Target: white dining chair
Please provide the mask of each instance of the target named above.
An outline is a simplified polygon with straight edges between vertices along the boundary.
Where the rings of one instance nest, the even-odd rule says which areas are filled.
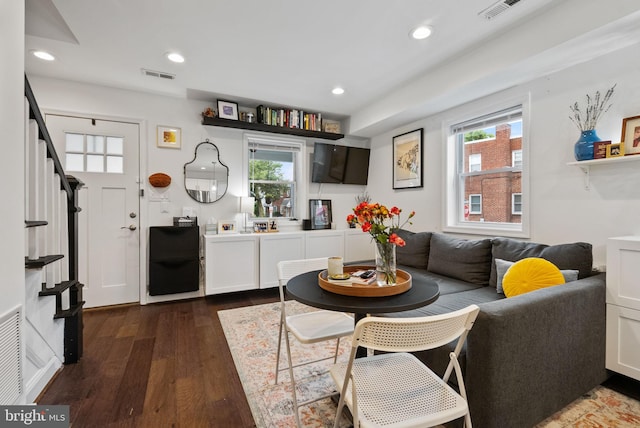
[[[294,368],[333,358],[334,365],[337,360],[341,337],[350,336],[354,329],[354,319],[345,313],[323,310],[316,310],[294,315],[286,315],[286,304],[284,288],[289,280],[297,275],[317,270],[327,269],[328,258],[315,258],[286,261],[282,261],[277,264],[277,268],[281,307],[281,312],[276,360],[275,382],[277,385],[279,372],[288,369],[291,383],[296,424],[300,427],[300,420],[298,412],[299,407],[303,406],[330,396],[337,393],[323,394],[302,402],[298,402],[296,390],[296,383],[294,375]],[[313,360],[300,362],[293,364],[292,359],[289,332],[302,344],[311,344],[331,340],[336,340],[335,352],[331,355]],[[288,366],[284,368],[280,367],[282,337],[284,335]]]
[[[465,428],[472,428],[471,421],[461,369],[457,358],[479,312],[478,305],[471,306],[448,314],[411,318],[394,318],[370,317],[360,320],[356,326],[352,341],[352,348],[348,362],[335,364],[331,371],[331,375],[341,393],[334,426],[336,428],[345,403],[351,411],[354,427],[430,427],[464,417]],[[441,378],[409,352],[431,349],[445,345],[458,339],[443,378]],[[360,346],[388,353],[355,359],[356,349]],[[455,371],[459,393],[447,383],[452,371]]]

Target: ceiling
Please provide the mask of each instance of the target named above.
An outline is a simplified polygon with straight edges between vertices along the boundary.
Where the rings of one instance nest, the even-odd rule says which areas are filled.
[[[215,102],[217,98],[235,100],[245,105],[260,102],[319,111],[330,117],[344,119],[351,134],[368,136],[490,93],[640,41],[640,3],[635,0],[521,0],[489,21],[479,14],[496,0],[366,0],[280,1],[165,0],[26,0],[25,68],[27,75],[38,75],[127,89]],[[426,23],[434,29],[431,37],[420,41],[409,38],[411,28]],[[39,60],[28,53],[37,49],[47,50],[57,57],[52,63]],[[187,59],[182,65],[169,62],[164,54],[176,50]],[[145,76],[142,68],[175,75],[174,80]],[[330,92],[333,87],[342,86],[346,92],[338,97]]]

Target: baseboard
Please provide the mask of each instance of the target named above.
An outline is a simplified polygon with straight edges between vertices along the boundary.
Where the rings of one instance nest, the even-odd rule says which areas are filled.
[[[45,388],[56,374],[63,364],[58,358],[52,357],[46,364],[45,366],[38,370],[32,378],[25,382],[26,403],[34,403]]]

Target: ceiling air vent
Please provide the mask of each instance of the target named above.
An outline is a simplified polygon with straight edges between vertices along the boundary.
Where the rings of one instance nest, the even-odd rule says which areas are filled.
[[[142,73],[147,76],[154,77],[171,80],[173,80],[177,77],[173,74],[164,72],[150,70],[146,69],[142,69]]]
[[[488,20],[490,20],[505,12],[510,8],[522,0],[500,0],[487,8],[481,11],[478,15],[483,17]]]

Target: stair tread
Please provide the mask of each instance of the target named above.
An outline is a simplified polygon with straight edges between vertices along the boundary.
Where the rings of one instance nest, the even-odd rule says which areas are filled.
[[[48,225],[48,222],[46,221],[34,220],[25,220],[25,227],[28,228],[33,227],[44,226]]]
[[[48,296],[53,295],[60,294],[70,287],[79,282],[76,280],[71,280],[67,281],[64,281],[55,285],[53,288],[45,288],[45,284],[43,284],[42,289],[39,293],[39,296]]]
[[[39,258],[34,260],[28,259],[28,257],[25,257],[25,268],[30,269],[40,268],[46,265],[61,259],[65,256],[60,254],[58,255],[51,255],[43,256]]]
[[[85,303],[85,301],[83,301],[79,303],[79,304],[71,306],[69,309],[65,310],[61,310],[57,312],[54,316],[54,319],[67,318],[69,318],[75,316],[81,310]]]

